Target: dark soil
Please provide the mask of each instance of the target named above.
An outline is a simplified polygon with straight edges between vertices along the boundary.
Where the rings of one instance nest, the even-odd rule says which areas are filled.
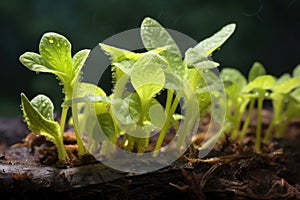
[[[30,199],[38,197],[40,199],[162,199],[300,199],[300,122],[296,121],[290,124],[286,131],[285,137],[279,140],[274,140],[262,147],[262,153],[253,152],[253,130],[255,130],[255,119],[253,119],[247,138],[241,143],[233,142],[228,138],[221,144],[216,146],[206,158],[199,159],[197,150],[191,147],[184,155],[171,165],[161,170],[144,174],[130,174],[114,170],[105,166],[91,156],[78,157],[76,141],[73,133],[65,133],[64,138],[65,147],[71,159],[66,163],[59,163],[55,146],[43,137],[28,133],[24,124],[19,120],[8,120],[0,124],[0,193],[1,197],[5,196],[9,199]],[[205,132],[209,120],[205,119],[199,127],[199,135],[194,139],[195,145],[202,140],[201,132]],[[264,111],[264,121],[265,126],[269,123],[271,113]]]

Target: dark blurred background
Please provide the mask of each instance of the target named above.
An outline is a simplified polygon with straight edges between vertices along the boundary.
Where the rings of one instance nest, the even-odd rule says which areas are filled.
[[[83,48],[93,48],[100,42],[116,33],[134,28],[138,28],[144,17],[149,16],[154,18],[166,27],[183,33],[199,41],[212,34],[226,24],[233,22],[237,24],[237,30],[231,39],[218,52],[214,53],[213,58],[221,63],[222,67],[236,67],[246,74],[254,61],[260,61],[265,65],[269,73],[277,75],[291,71],[300,61],[300,2],[296,0],[247,0],[241,1],[225,0],[172,0],[168,1],[156,0],[92,0],[88,1],[72,0],[46,0],[42,1],[36,0],[0,0],[0,20],[1,24],[0,35],[1,92],[0,105],[0,117],[10,117],[21,116],[19,92],[25,92],[30,99],[39,93],[44,93],[54,100],[57,111],[63,98],[60,87],[54,76],[49,74],[36,74],[22,66],[18,59],[21,54],[27,51],[38,52],[38,46],[41,36],[46,32],[53,31],[65,35],[71,42],[73,46],[73,53]]]

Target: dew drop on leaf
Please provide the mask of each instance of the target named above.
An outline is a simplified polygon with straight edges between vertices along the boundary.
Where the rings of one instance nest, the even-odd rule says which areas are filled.
[[[52,39],[47,40],[49,41],[49,43],[53,44],[54,42],[54,40]]]
[[[271,95],[269,94],[271,93],[267,92],[265,93],[265,97],[267,97]]]

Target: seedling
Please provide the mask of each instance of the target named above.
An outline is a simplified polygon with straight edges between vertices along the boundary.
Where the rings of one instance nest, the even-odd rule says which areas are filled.
[[[143,131],[145,135],[144,139],[125,134],[127,139],[126,146],[128,150],[132,150],[135,145],[141,148],[141,152],[148,148],[149,130],[160,130],[160,134],[154,150],[154,155],[156,157],[167,132],[170,128],[177,120],[175,111],[179,104],[180,99],[184,97],[184,88],[188,85],[196,96],[200,112],[196,114],[202,116],[208,111],[210,100],[209,90],[202,90],[208,86],[207,82],[217,78],[209,70],[220,65],[208,58],[212,52],[219,48],[230,36],[233,32],[235,28],[234,24],[227,25],[217,33],[201,42],[194,47],[187,50],[183,59],[180,51],[174,40],[164,28],[159,23],[152,19],[147,18],[142,22],[141,29],[141,36],[143,44],[148,51],[140,54],[102,44],[99,46],[111,57],[115,81],[114,92],[111,97],[116,103],[112,103],[112,109],[119,111],[114,113],[114,119],[117,119],[117,124],[122,127],[118,130],[137,130],[136,127],[140,127],[140,136]],[[186,113],[183,125],[184,131],[188,131],[188,120],[193,121],[192,110],[196,108],[188,107]],[[167,96],[165,104],[165,110],[163,113],[163,106],[154,97],[163,90],[166,90]],[[126,97],[126,85],[129,79],[136,92]],[[177,146],[179,148],[184,144],[184,134],[179,134]],[[193,101],[192,96],[185,96],[185,100],[187,104]],[[131,108],[130,117],[127,116],[129,112],[119,112],[124,108]],[[125,100],[121,100],[120,97],[125,98]],[[153,120],[160,116],[158,120]],[[203,78],[206,74],[207,78]]]
[[[294,69],[292,78],[291,75],[287,74],[282,75],[276,82],[275,86],[272,89],[272,93],[269,98],[272,100],[273,108],[274,113],[272,122],[266,131],[266,135],[263,141],[267,141],[270,137],[273,130],[276,130],[275,137],[278,138],[282,137],[283,132],[290,121],[294,118],[299,118],[299,109],[300,101],[299,97],[300,83],[300,65]]]
[[[285,128],[292,119],[298,117],[296,109],[299,109],[299,88],[300,84],[299,71],[299,66],[294,71],[294,77],[290,79],[290,75],[286,74],[277,79],[270,75],[266,75],[266,71],[262,64],[255,62],[251,69],[248,76],[248,83],[243,75],[238,71],[234,69],[223,69],[221,73],[221,78],[225,81],[230,81],[232,85],[226,88],[227,100],[227,118],[230,123],[229,128],[226,132],[231,132],[231,137],[234,139],[238,139],[243,140],[250,122],[255,104],[257,100],[257,118],[256,133],[255,148],[259,153],[261,144],[262,124],[262,115],[263,103],[265,99],[272,100],[274,115],[273,119],[266,132],[263,141],[266,142],[270,139],[272,131],[276,128],[276,137],[282,137],[282,134]],[[240,129],[241,119],[246,110],[248,110],[246,119],[241,130]]]
[[[61,125],[54,121],[51,114],[53,107],[51,101],[45,96],[39,96],[30,101],[21,93],[23,112],[28,126],[34,133],[44,135],[58,146],[59,159],[63,160],[66,156],[62,140],[68,108],[79,109],[83,111],[80,119],[86,126],[78,127],[73,123],[78,145],[79,154],[83,155],[86,151],[80,137],[82,132],[91,133],[87,146],[88,150],[98,147],[98,143],[102,142],[102,154],[107,154],[105,148],[110,148],[101,135],[102,132],[113,144],[122,134],[123,138],[123,148],[129,151],[143,152],[147,151],[150,137],[152,132],[159,131],[159,136],[152,156],[157,156],[167,132],[173,126],[178,126],[178,120],[183,120],[182,127],[178,132],[177,145],[178,150],[185,144],[185,136],[192,128],[195,123],[198,127],[199,118],[205,115],[210,109],[211,96],[215,88],[220,87],[217,76],[210,70],[220,65],[210,59],[211,54],[221,46],[234,32],[235,24],[229,24],[212,36],[204,40],[195,46],[187,50],[183,59],[180,50],[171,36],[159,23],[150,18],[145,18],[141,26],[141,38],[147,52],[141,53],[136,53],[104,44],[100,44],[101,49],[112,59],[114,89],[112,94],[108,97],[99,86],[80,82],[77,86],[81,92],[79,96],[73,93],[74,88],[80,76],[81,70],[90,50],[81,50],[71,58],[71,43],[64,37],[55,33],[46,33],[40,41],[39,50],[40,54],[28,52],[20,56],[20,61],[29,69],[38,73],[43,72],[55,74],[61,82],[65,96],[62,106]],[[159,102],[155,97],[165,90],[168,95],[164,104]],[[184,116],[176,112],[178,105],[184,99]],[[89,116],[97,114],[97,122],[90,120]],[[96,122],[102,127],[97,131],[87,130],[96,128]],[[47,108],[47,113],[44,109],[45,104]],[[128,83],[132,90],[128,89]],[[45,99],[39,101],[35,99]]]
[[[82,50],[76,53],[72,59],[71,54],[71,45],[69,41],[63,36],[56,33],[47,33],[43,35],[39,45],[39,50],[40,54],[35,53],[31,52],[27,52],[20,56],[20,60],[23,65],[29,69],[38,73],[42,72],[55,74],[60,81],[63,86],[63,92],[65,95],[64,101],[72,100],[74,85],[80,75],[81,69],[90,51],[91,50]],[[22,95],[22,103],[25,120],[29,126],[30,129],[38,134],[43,134],[35,131],[38,129],[33,129],[32,125],[37,126],[41,126],[44,121],[45,123],[43,126],[48,126],[45,120],[40,121],[32,119],[34,116],[29,113],[26,113],[27,107],[31,106],[27,101],[25,95]],[[62,106],[60,129],[61,133],[56,136],[52,135],[59,144],[63,142],[58,142],[59,138],[62,140],[62,135],[64,131],[67,114],[69,106]],[[86,152],[78,132],[75,127],[75,132],[78,145],[78,150],[80,155],[86,154]],[[63,159],[66,155],[62,152],[59,152]],[[50,136],[52,132],[50,131],[47,135],[48,138],[52,138]],[[28,111],[33,112],[35,109],[28,109]],[[37,110],[37,113],[40,113],[40,110]],[[57,149],[61,151],[62,147]]]

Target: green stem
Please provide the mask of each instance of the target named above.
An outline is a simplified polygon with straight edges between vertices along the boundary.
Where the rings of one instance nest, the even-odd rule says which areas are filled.
[[[156,144],[153,154],[154,157],[158,156],[158,152],[161,147],[162,144],[166,134],[169,128],[170,123],[173,115],[178,105],[178,101],[176,97],[174,100],[172,105],[173,93],[173,91],[169,90],[167,92],[166,108],[167,118],[165,123],[161,131],[160,132],[159,137]]]
[[[67,156],[67,153],[64,147],[63,140],[61,139],[57,139],[56,141],[56,145],[58,153],[58,159],[61,161],[65,161]]]
[[[65,128],[65,124],[68,110],[68,107],[62,107],[61,119],[60,123],[61,131],[62,136],[63,136]]]
[[[264,137],[263,142],[267,143],[266,142],[271,138],[272,131],[274,130],[275,123],[276,125],[274,118],[273,120],[269,126]]]
[[[280,126],[276,131],[275,136],[277,138],[281,138],[282,137],[284,132],[290,121],[290,118],[286,119],[284,122],[282,119],[283,122]]]
[[[259,97],[258,100],[258,104],[257,119],[256,136],[255,148],[257,152],[260,152],[261,138],[262,121],[262,114],[263,102],[264,98],[263,97]]]
[[[79,134],[78,127],[77,129],[77,125],[74,121],[74,119],[73,117],[74,130],[76,138],[78,149],[78,154],[81,156],[87,153],[84,147],[83,143]]]
[[[234,117],[234,130],[232,132],[231,137],[233,140],[237,139],[239,130],[240,128],[241,121],[241,117],[242,113],[241,114],[239,110],[241,109],[238,109]]]
[[[250,101],[250,104],[247,117],[243,125],[240,135],[240,140],[243,140],[246,134],[247,129],[251,120],[254,107],[255,101],[255,100],[253,97]]]

